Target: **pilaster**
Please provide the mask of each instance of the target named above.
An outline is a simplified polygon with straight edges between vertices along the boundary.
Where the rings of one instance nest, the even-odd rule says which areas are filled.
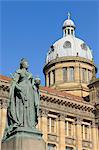
[[[99,144],[98,137],[98,127],[95,123],[95,121],[93,121],[92,124],[92,136],[93,146],[93,150],[98,150],[98,142]]]
[[[59,117],[59,150],[65,150],[65,115],[64,114],[60,114]]]
[[[77,146],[78,150],[82,150],[82,128],[81,123],[82,125],[82,119],[79,117],[77,117],[76,125],[77,133],[77,144],[78,148]]]
[[[43,137],[46,143],[47,140],[47,121],[48,111],[44,109],[42,109],[41,112],[41,130],[43,134]]]

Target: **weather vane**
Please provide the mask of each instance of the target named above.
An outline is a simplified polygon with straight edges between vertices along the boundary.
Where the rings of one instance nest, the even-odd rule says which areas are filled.
[[[69,20],[71,15],[69,11],[68,13],[68,18]]]

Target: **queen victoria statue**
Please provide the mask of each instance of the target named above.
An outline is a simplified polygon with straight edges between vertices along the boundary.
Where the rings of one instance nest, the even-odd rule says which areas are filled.
[[[37,137],[39,131],[37,131],[36,126],[38,122],[39,108],[40,97],[39,93],[39,89],[40,79],[38,78],[34,79],[32,75],[28,70],[28,64],[27,60],[23,58],[20,63],[20,68],[13,74],[13,78],[11,82],[9,97],[8,105],[7,110],[7,123],[3,139],[4,141],[14,135],[16,132],[21,134],[25,136],[30,135],[36,135]]]

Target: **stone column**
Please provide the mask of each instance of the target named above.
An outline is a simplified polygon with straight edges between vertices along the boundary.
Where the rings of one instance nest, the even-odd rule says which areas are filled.
[[[79,82],[80,79],[79,74],[79,64],[76,64],[74,75],[75,75],[75,81],[78,82]],[[78,62],[77,61],[77,63],[78,63]]]
[[[60,114],[59,119],[59,150],[65,150],[65,115],[64,114]]]
[[[48,111],[43,109],[41,111],[41,130],[43,134],[43,138],[46,143],[47,141],[47,121]]]
[[[80,117],[77,117],[76,125],[77,131],[77,146],[78,150],[82,150],[82,125],[81,127],[82,121]]]
[[[99,143],[98,138],[98,128],[96,124],[95,125],[95,121],[93,121],[92,124],[92,138],[93,146],[93,150],[98,150],[98,141]]]

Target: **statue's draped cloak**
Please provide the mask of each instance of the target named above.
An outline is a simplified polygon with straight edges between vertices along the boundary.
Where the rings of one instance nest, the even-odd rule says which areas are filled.
[[[20,126],[24,127],[33,128],[37,123],[38,119],[39,101],[39,90],[36,88],[32,74],[27,71],[28,70],[22,69],[18,69],[13,76],[13,79],[10,87],[10,91],[8,104],[7,115],[7,127],[5,131],[5,135],[6,134],[15,128]]]

